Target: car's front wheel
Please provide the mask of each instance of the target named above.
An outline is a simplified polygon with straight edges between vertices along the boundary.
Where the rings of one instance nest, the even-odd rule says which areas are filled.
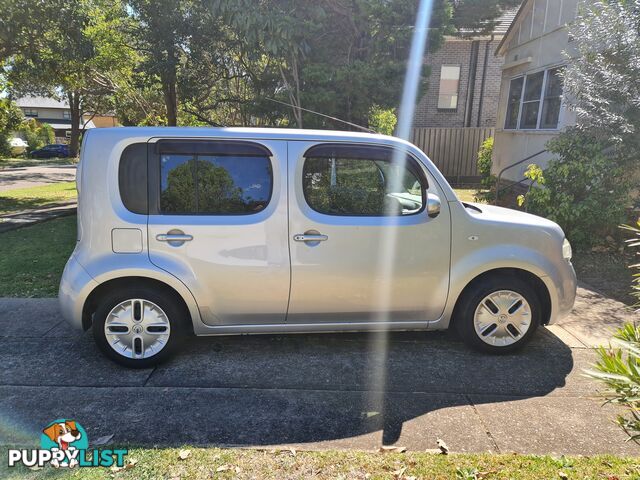
[[[456,311],[455,326],[463,341],[475,349],[491,353],[507,353],[520,349],[530,340],[540,323],[541,313],[541,304],[534,288],[517,276],[506,275],[504,276],[490,276],[476,282],[464,292]]]
[[[95,312],[93,320],[93,332],[96,343],[103,353],[112,360],[122,365],[133,368],[148,368],[166,360],[174,350],[183,332],[185,313],[178,302],[172,296],[148,287],[138,287],[111,293],[103,298]]]

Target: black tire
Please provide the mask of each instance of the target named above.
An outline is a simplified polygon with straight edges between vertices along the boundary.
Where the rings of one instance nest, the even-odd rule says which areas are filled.
[[[454,325],[462,340],[469,346],[479,351],[494,354],[505,354],[519,350],[529,342],[540,324],[542,308],[540,300],[534,288],[517,276],[505,274],[507,275],[495,275],[482,278],[474,282],[462,295],[455,310]],[[531,320],[529,328],[516,342],[510,345],[502,346],[491,345],[483,340],[476,331],[474,324],[474,317],[477,307],[483,299],[492,293],[503,290],[511,291],[522,295],[529,305],[531,313]]]
[[[128,368],[148,368],[158,365],[170,357],[186,334],[187,328],[185,327],[190,320],[189,314],[173,292],[147,286],[140,286],[114,290],[101,299],[93,317],[93,334],[96,344],[105,356],[117,363]],[[170,324],[170,331],[169,338],[165,345],[158,353],[146,358],[129,358],[115,351],[108,342],[104,328],[107,317],[114,307],[129,299],[143,299],[154,303],[163,310]]]

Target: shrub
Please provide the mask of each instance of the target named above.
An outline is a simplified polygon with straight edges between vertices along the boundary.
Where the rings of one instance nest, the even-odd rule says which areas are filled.
[[[6,157],[11,155],[11,149],[9,144],[9,140],[13,132],[20,124],[23,118],[21,110],[12,102],[5,98],[0,98],[0,157]]]
[[[598,350],[598,360],[595,365],[595,370],[586,372],[591,376],[600,380],[607,386],[609,390],[604,394],[608,402],[622,406],[626,411],[628,415],[618,415],[617,422],[634,442],[640,444],[640,325],[627,324],[615,334],[611,343],[613,348],[606,349],[602,347]],[[640,247],[640,229],[626,225],[620,228],[633,232],[633,237],[627,242],[630,247]],[[634,295],[640,300],[640,273],[635,273],[633,284]],[[640,271],[640,263],[630,267]],[[640,220],[636,223],[640,226]]]
[[[34,119],[27,119],[18,126],[18,131],[24,136],[25,140],[28,144],[27,151],[30,152],[42,147],[47,144],[52,144],[55,140],[54,129],[49,125],[40,123]]]
[[[494,137],[489,137],[483,142],[479,151],[478,152],[477,167],[481,178],[480,182],[482,190],[488,190],[484,192],[481,191],[477,192],[475,196],[477,200],[482,200],[489,201],[493,199],[495,195],[494,189],[496,184],[496,177],[491,173],[492,167],[492,159],[494,143]]]
[[[548,149],[557,155],[557,159],[551,161],[544,173],[538,166],[530,166],[526,176],[532,180],[533,188],[519,200],[528,210],[557,222],[564,230],[567,236],[577,248],[586,248],[600,241],[617,230],[617,226],[625,220],[626,209],[631,201],[631,166],[619,147],[605,145],[587,131],[572,129],[560,135],[548,144]]]
[[[588,371],[587,374],[603,382],[608,388],[604,395],[608,403],[615,404],[624,408],[627,413],[617,416],[617,422],[624,431],[629,435],[630,439],[640,444],[640,326],[635,326],[631,324],[627,324],[614,335],[611,348],[600,347],[597,352],[598,358],[593,370]]]
[[[380,134],[389,135],[393,135],[393,133],[397,123],[397,118],[393,109],[384,109],[374,105],[369,112],[369,127]]]

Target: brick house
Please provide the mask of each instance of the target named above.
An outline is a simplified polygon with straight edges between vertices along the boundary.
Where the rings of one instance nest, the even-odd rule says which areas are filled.
[[[441,48],[435,52],[427,54],[424,64],[430,68],[430,75],[428,79],[428,88],[416,108],[414,127],[494,127],[496,123],[503,58],[495,55],[496,49],[502,40],[515,16],[517,9],[508,9],[498,20],[492,32],[484,35],[473,35],[468,32],[462,32],[457,36],[446,36]]]

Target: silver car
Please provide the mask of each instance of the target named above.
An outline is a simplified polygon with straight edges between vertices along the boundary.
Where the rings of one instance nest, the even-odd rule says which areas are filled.
[[[361,331],[440,330],[453,326],[468,345],[490,353],[512,352],[526,344],[538,326],[552,323],[572,310],[576,292],[576,278],[571,263],[571,248],[560,227],[551,221],[513,210],[461,202],[433,163],[416,146],[393,137],[345,132],[274,129],[150,128],[92,129],[85,135],[77,177],[79,199],[77,244],[61,279],[59,298],[64,317],[79,330],[92,328],[96,343],[109,358],[128,367],[147,367],[167,358],[184,336],[195,335]]]

